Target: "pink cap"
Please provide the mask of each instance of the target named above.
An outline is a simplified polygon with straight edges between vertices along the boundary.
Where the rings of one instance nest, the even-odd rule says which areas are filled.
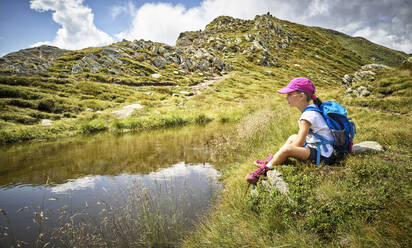
[[[296,78],[292,79],[286,87],[276,91],[279,93],[284,94],[285,94],[293,92],[298,90],[299,91],[306,92],[306,93],[314,95],[315,93],[315,87],[313,83],[308,79],[303,77],[298,77],[300,78]]]

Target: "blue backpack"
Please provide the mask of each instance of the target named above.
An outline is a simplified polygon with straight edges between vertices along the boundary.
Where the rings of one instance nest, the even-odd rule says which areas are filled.
[[[347,116],[347,110],[342,106],[336,102],[332,101],[326,101],[319,107],[321,108],[310,106],[306,107],[303,112],[308,111],[316,111],[322,114],[328,126],[331,130],[334,140],[330,141],[323,137],[310,131],[320,142],[313,143],[317,146],[317,159],[316,164],[318,165],[320,162],[320,148],[322,145],[327,152],[326,144],[332,144],[335,150],[336,151],[342,153],[351,153],[352,151],[353,140],[355,136],[356,132],[355,124]]]

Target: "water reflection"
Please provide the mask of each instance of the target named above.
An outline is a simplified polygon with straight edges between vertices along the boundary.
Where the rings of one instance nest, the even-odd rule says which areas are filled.
[[[123,246],[174,245],[179,235],[190,228],[197,216],[207,208],[219,189],[218,173],[208,162],[208,140],[219,133],[220,127],[211,126],[207,127],[189,127],[178,130],[155,131],[139,134],[113,135],[109,134],[79,137],[61,142],[37,143],[20,146],[14,146],[0,151],[0,207],[6,214],[0,220],[0,226],[7,227],[0,235],[0,246],[9,246],[15,243],[14,239],[27,241],[30,247],[38,240],[42,245],[49,242],[55,246],[105,247],[109,241],[111,247]],[[99,236],[99,240],[89,240],[89,233]],[[74,235],[77,243],[72,243]]]
[[[0,149],[0,186],[19,184],[43,184],[47,181],[60,184],[66,182],[66,180],[91,175],[116,175],[124,173],[132,174],[139,173],[148,173],[160,168],[164,168],[182,161],[190,163],[204,163],[208,161],[208,152],[207,141],[223,128],[219,126],[212,126],[204,128],[194,126],[181,129],[152,131],[138,134],[129,134],[119,135],[107,134],[78,137],[61,141],[48,143],[36,143],[15,146],[5,149]]]

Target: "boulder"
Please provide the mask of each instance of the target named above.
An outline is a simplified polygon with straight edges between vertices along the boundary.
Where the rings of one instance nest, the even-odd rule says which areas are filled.
[[[209,62],[206,60],[204,59],[200,61],[199,65],[199,69],[202,71],[208,71],[210,66]]]
[[[373,141],[363,141],[363,142],[353,145],[353,152],[356,153],[361,153],[367,151],[371,151],[380,152],[384,151],[382,146],[377,142]]]
[[[160,56],[159,56],[153,61],[153,65],[156,67],[160,68],[164,68],[167,63],[166,59]]]
[[[281,193],[286,194],[289,192],[287,185],[287,183],[282,179],[281,174],[278,170],[275,169],[267,171],[267,175],[266,180],[262,180],[262,183],[269,192],[273,191],[273,189],[276,189],[280,191]]]
[[[151,74],[151,77],[156,78],[156,79],[162,77],[162,75],[160,74]]]
[[[53,124],[53,121],[49,119],[42,119],[41,121],[41,125],[44,126],[49,126]]]
[[[140,109],[145,108],[142,105],[138,104],[130,104],[132,105],[128,105],[124,106],[121,110],[112,111],[111,113],[115,115],[117,117],[115,118],[121,119],[125,118],[131,115],[135,109]]]
[[[345,74],[342,80],[343,84],[347,85],[345,86],[350,86],[352,83],[353,76],[349,75],[350,74]]]
[[[366,97],[370,95],[370,91],[365,87],[363,86],[359,86],[357,90],[357,93],[358,91],[360,97]]]

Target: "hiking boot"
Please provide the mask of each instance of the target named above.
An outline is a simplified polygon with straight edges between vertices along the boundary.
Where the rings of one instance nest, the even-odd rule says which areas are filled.
[[[274,154],[269,154],[267,158],[264,160],[256,160],[254,163],[255,165],[259,167],[263,165],[266,165],[271,159],[272,161],[273,155]]]
[[[248,174],[245,179],[246,179],[247,182],[251,184],[256,184],[259,179],[259,178],[261,175],[265,175],[266,173],[269,169],[266,165],[263,165],[256,170],[255,171]]]

